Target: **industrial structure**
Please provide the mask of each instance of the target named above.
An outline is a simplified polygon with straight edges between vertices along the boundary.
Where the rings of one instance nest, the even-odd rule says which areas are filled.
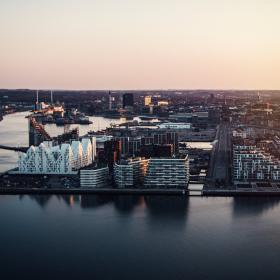
[[[34,117],[30,116],[28,119],[29,129],[29,146],[33,146],[31,145],[37,146],[41,144],[42,142],[47,141],[51,141],[52,139],[50,135],[48,134],[44,128],[44,126],[38,122],[37,121]]]

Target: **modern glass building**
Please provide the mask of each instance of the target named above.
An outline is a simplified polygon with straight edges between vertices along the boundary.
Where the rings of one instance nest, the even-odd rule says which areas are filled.
[[[80,186],[83,188],[93,188],[108,187],[109,181],[109,169],[106,165],[106,167],[88,167],[80,170]]]
[[[118,163],[115,163],[114,168],[114,181],[118,188],[131,188],[143,183],[144,177],[147,171],[149,160],[144,158],[130,158],[126,160],[122,160]]]
[[[151,158],[149,162],[147,173],[145,177],[144,183],[145,187],[150,188],[187,188],[189,180],[189,161],[188,156],[181,158]]]

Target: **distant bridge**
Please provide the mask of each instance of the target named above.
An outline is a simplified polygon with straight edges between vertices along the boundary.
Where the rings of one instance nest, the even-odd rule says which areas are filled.
[[[22,152],[26,153],[29,147],[14,147],[2,145],[0,145],[0,149],[8,150],[18,152]]]

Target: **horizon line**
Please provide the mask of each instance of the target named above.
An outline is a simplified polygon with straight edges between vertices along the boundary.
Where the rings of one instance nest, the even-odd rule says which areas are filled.
[[[218,89],[210,88],[177,88],[171,89],[173,88],[167,89],[162,89],[158,88],[152,89],[144,88],[128,89],[130,88],[124,89],[109,89],[111,88],[103,89],[92,89],[64,88],[0,88],[0,91],[7,90],[22,90],[37,91],[35,90],[44,91],[105,91],[103,92],[110,91],[161,91],[261,91],[280,91],[280,87],[279,89],[253,89],[235,88],[230,89],[216,88]]]

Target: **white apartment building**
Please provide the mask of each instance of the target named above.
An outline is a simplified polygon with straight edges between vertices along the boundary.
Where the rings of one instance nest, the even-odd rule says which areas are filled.
[[[150,159],[148,168],[144,183],[145,187],[152,188],[187,188],[189,180],[189,161],[188,156],[181,158],[152,158]]]
[[[260,149],[255,146],[241,146],[237,145],[233,147],[233,177],[234,181],[241,181],[245,182],[250,181],[280,181],[280,160]]]
[[[80,186],[83,188],[91,188],[108,187],[109,172],[109,168],[106,166],[107,167],[103,167],[97,168],[99,167],[93,167],[85,168],[80,170]]]
[[[23,174],[56,174],[60,175],[65,174],[76,174],[79,169],[85,166],[90,165],[93,161],[95,154],[92,143],[95,143],[93,138],[93,142],[89,139],[84,138],[81,142],[79,141],[74,141],[70,144],[64,144],[56,146],[52,146],[52,142],[44,142],[37,146],[32,146],[28,149],[27,153],[20,153],[18,160],[18,173]]]

